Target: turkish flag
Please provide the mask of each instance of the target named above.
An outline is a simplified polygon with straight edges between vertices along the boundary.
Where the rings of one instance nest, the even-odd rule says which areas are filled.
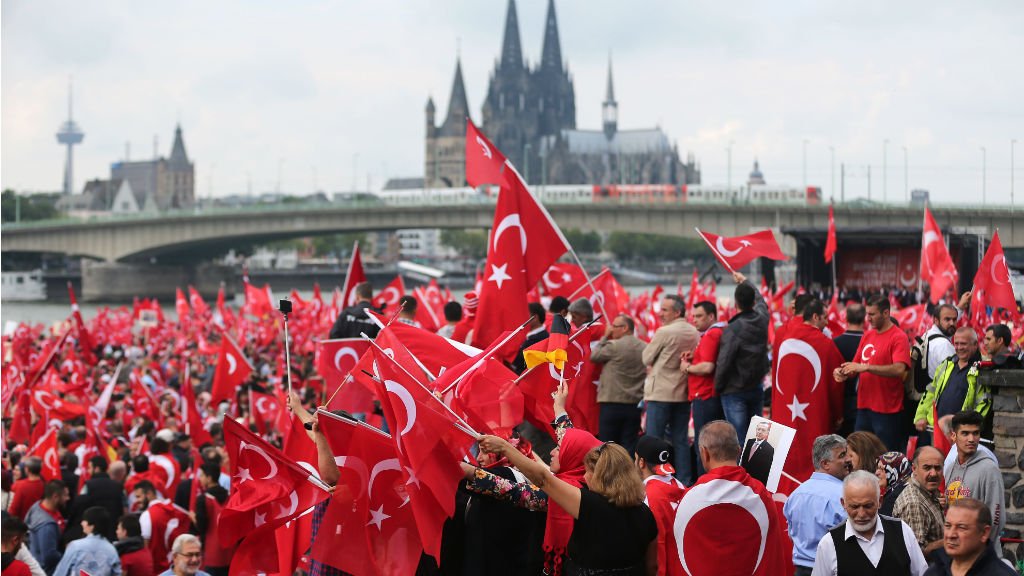
[[[1012,283],[1001,242],[996,230],[986,253],[980,264],[974,279],[974,290],[980,294],[978,298],[984,307],[1003,308],[1010,311],[1016,316],[1017,305],[1013,290]]]
[[[424,329],[431,332],[435,332],[444,324],[443,317],[443,313],[439,315],[430,300],[430,296],[424,287],[418,287],[413,290],[413,295],[417,300],[418,303],[415,314],[415,320]]]
[[[547,271],[543,275],[541,280],[545,290],[552,297],[558,296],[569,297],[586,284],[586,272],[576,264],[570,263],[556,263],[551,265]]]
[[[211,402],[215,407],[221,400],[233,398],[237,387],[246,382],[253,370],[250,364],[236,344],[226,332],[222,332],[221,345],[213,381],[211,395]]]
[[[958,277],[958,272],[943,239],[942,232],[929,209],[925,206],[922,238],[921,265],[920,278],[928,282],[930,289],[930,302],[937,303],[951,287],[955,287]]]
[[[832,260],[834,255],[837,250],[836,231],[833,206],[830,205],[828,215],[828,228],[826,244],[824,254],[825,263],[830,263]]]
[[[948,454],[951,449],[952,445],[950,438],[945,432],[939,424],[939,418],[937,412],[937,402],[933,404],[932,413],[934,426],[933,427],[933,446],[941,452],[944,456]]]
[[[729,238],[698,230],[698,232],[711,249],[718,260],[727,268],[731,270],[738,270],[753,260],[758,257],[766,257],[775,260],[785,260],[786,256],[782,252],[771,230],[766,230],[743,236]]]
[[[193,446],[203,447],[206,444],[213,444],[213,440],[210,434],[203,425],[202,419],[196,407],[195,394],[194,389],[191,383],[190,368],[187,364],[181,390],[181,418],[185,433],[189,434],[193,442]]]
[[[388,285],[383,288],[373,300],[373,307],[379,310],[389,310],[396,309],[401,297],[405,295],[406,291],[404,281],[400,276],[396,276]]]
[[[826,313],[826,318],[828,323],[827,327],[833,339],[846,331],[846,324],[845,319],[838,309],[838,290],[834,290],[828,307]]]
[[[474,188],[486,184],[501,184],[505,168],[506,158],[477,128],[471,120],[467,118],[465,149],[465,174],[467,183]]]
[[[424,367],[435,378],[439,377],[445,370],[464,361],[467,357],[481,353],[479,349],[453,342],[426,330],[398,322],[394,322],[381,331],[375,341],[384,349],[392,349],[395,353],[394,358],[414,374],[422,373]]]
[[[354,306],[356,303],[355,287],[359,284],[368,280],[363,267],[358,241],[355,241],[342,289],[342,307]]]
[[[589,430],[584,424],[589,424],[592,418],[596,426],[596,387],[593,386],[592,365],[589,361],[590,349],[590,339],[588,331],[578,331],[570,337],[565,365],[564,377],[569,387],[569,396],[566,407],[574,426]],[[555,419],[550,395],[557,389],[562,374],[551,363],[545,363],[528,370],[521,375],[517,381],[524,398],[524,409],[526,420],[555,438],[550,423]],[[594,391],[584,389],[588,384]],[[593,403],[589,402],[593,392]]]
[[[843,384],[835,382],[832,372],[845,361],[835,343],[820,330],[805,323],[790,326],[773,348],[772,420],[798,430],[786,461],[784,470],[801,482],[809,478],[813,471],[812,444],[818,436],[834,433],[843,414]]]
[[[401,465],[407,476],[406,487],[422,542],[427,553],[440,560],[441,532],[445,520],[455,512],[455,492],[464,475],[458,463],[470,454],[476,436],[463,427],[454,414],[422,386],[411,378],[388,357],[375,347],[372,351],[381,376],[381,382],[375,384],[386,417],[395,432],[393,439]]]
[[[59,457],[57,431],[57,427],[49,427],[47,430],[25,456],[38,456],[42,461],[42,470],[41,475],[44,480],[49,481],[62,478]]]
[[[326,436],[339,467],[340,477],[311,549],[311,556],[315,559],[351,574],[389,576],[410,576],[415,573],[423,549],[411,506],[406,506],[407,480],[392,438],[387,434],[361,423],[319,411],[318,418],[320,428]]]
[[[219,527],[222,542],[232,544],[259,529],[272,532],[272,528],[285,523],[329,496],[328,487],[313,473],[301,467],[285,454],[251,432],[231,418],[224,418],[224,436],[232,473],[231,491],[222,511]]]
[[[912,338],[921,335],[926,330],[921,330],[922,324],[925,319],[930,318],[927,308],[927,304],[919,304],[901,308],[892,312],[892,318],[898,322],[900,329],[909,334]]]
[[[33,411],[42,418],[48,419],[58,419],[64,421],[72,420],[85,415],[87,411],[84,405],[65,401],[49,390],[41,388],[31,391],[31,403]]]
[[[249,392],[252,396],[253,415],[257,429],[260,434],[267,434],[272,424],[276,429],[281,414],[283,410],[281,402],[278,397],[272,394],[262,393],[251,390]],[[284,432],[278,428],[277,432]]]
[[[189,305],[184,293],[180,288],[176,288],[175,308],[179,324],[186,322],[189,318],[190,310]]]
[[[316,345],[315,364],[318,372],[324,379],[328,397],[334,396],[328,409],[333,410],[341,409],[354,413],[363,413],[372,412],[374,396],[372,391],[348,378],[362,356],[366,353],[370,346],[368,342],[360,338],[349,338],[318,341]],[[339,390],[336,396],[334,390]]]
[[[70,280],[67,285],[68,289],[74,323],[78,334],[78,342],[81,349],[84,361],[90,365],[95,365],[97,361],[94,351],[96,345],[83,320],[74,290]]]
[[[594,277],[589,285],[585,284],[573,294],[570,300],[579,297],[586,297],[591,303],[594,310],[604,316],[605,320],[609,322],[620,314],[629,311],[629,296],[625,289],[617,282],[612,273],[607,267],[603,267],[601,272]],[[594,291],[589,287],[593,285]]]
[[[264,288],[258,288],[254,286],[247,281],[243,281],[244,286],[245,302],[243,307],[244,311],[252,316],[262,317],[269,314],[273,311],[272,300],[269,288],[265,283]]]
[[[783,519],[767,490],[740,466],[723,466],[708,471],[683,495],[676,512],[673,529],[681,564],[685,573],[691,576],[718,576],[725,573],[758,576],[773,576],[793,573],[791,550]]]
[[[210,309],[203,299],[199,292],[195,288],[191,286],[188,286],[189,302],[197,317],[204,318],[210,313]]]
[[[19,391],[15,407],[11,414],[12,420],[9,432],[7,438],[16,442],[26,444],[30,441],[31,435],[31,396],[29,390]]]

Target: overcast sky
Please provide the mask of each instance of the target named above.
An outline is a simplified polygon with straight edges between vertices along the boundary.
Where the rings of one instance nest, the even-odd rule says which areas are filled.
[[[447,107],[456,57],[460,47],[469,105],[477,123],[489,76],[500,51],[506,0],[242,1],[191,1],[164,2],[3,0],[2,9],[2,187],[50,192],[61,188],[64,154],[54,135],[66,116],[68,78],[74,77],[74,117],[86,134],[76,152],[75,185],[79,191],[86,179],[109,177],[109,163],[125,158],[127,142],[132,160],[152,157],[156,135],[161,155],[168,155],[176,122],[182,123],[188,153],[196,164],[197,196],[269,191],[281,184],[283,192],[337,191],[380,186],[386,177],[423,175],[425,101],[433,95],[442,116]],[[727,181],[727,149],[732,142],[732,182],[744,181],[756,156],[769,184],[802,184],[805,140],[808,182],[831,190],[830,147],[834,147],[837,201],[840,163],[847,163],[846,197],[866,196],[869,164],[874,199],[883,195],[883,141],[888,139],[887,198],[904,197],[904,147],[908,148],[910,188],[927,188],[938,202],[981,202],[983,147],[987,148],[987,201],[1009,203],[1011,139],[1016,139],[1017,204],[1021,205],[1024,146],[1024,3],[1017,0],[975,2],[891,1],[830,2],[800,1],[557,0],[563,54],[575,80],[578,128],[599,129],[608,55],[612,52],[620,129],[659,126],[702,164],[705,184]],[[547,0],[517,0],[523,50],[531,63],[539,59]]]

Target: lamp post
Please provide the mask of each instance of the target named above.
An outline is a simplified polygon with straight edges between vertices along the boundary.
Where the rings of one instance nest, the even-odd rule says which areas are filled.
[[[905,196],[905,201],[909,202],[910,197],[909,192],[908,160],[908,150],[907,146],[903,146],[904,164],[904,174]]]
[[[987,163],[987,152],[984,146],[980,148],[982,155],[982,205],[984,206],[986,203],[987,173],[986,175]]]
[[[887,202],[887,149],[889,141],[888,139],[883,139],[883,163],[882,182],[883,202]]]

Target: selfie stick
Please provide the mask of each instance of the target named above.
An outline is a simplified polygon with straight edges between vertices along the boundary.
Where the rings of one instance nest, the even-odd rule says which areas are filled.
[[[287,381],[287,387],[288,397],[291,398],[292,388],[292,379],[290,361],[290,341],[288,325],[288,315],[291,311],[291,301],[283,298],[279,303],[279,309],[283,316],[284,320],[284,332],[285,336],[284,343],[285,356],[286,364],[285,369]]]

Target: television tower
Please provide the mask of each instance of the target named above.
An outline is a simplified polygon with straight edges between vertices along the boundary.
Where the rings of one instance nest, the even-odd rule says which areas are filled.
[[[72,111],[72,88],[69,82],[68,107],[68,120],[60,127],[59,131],[56,135],[58,143],[67,147],[67,152],[65,169],[64,174],[64,188],[63,193],[70,196],[73,192],[73,146],[82,142],[84,134],[79,127],[73,120]]]

